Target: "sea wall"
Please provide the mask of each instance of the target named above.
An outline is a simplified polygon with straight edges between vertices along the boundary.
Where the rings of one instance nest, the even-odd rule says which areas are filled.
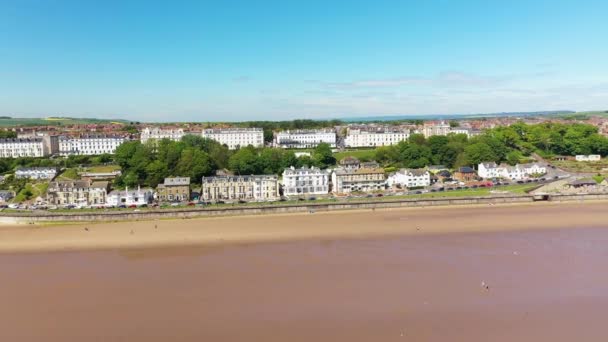
[[[576,195],[545,195],[544,198],[532,195],[471,197],[445,198],[410,199],[351,202],[311,203],[287,205],[238,206],[232,207],[208,208],[168,209],[162,210],[118,211],[82,212],[76,210],[69,212],[41,212],[1,213],[0,218],[0,223],[17,223],[95,221],[120,221],[202,217],[244,215],[255,215],[308,212],[386,208],[420,207],[439,206],[493,204],[512,203],[524,203],[545,200],[556,202],[571,201],[608,200],[608,194],[578,194]]]

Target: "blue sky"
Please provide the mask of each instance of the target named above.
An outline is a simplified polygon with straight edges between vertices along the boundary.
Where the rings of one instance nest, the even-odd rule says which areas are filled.
[[[147,121],[214,121],[342,117],[402,114],[468,113],[565,109],[579,110],[608,109],[608,1],[496,1],[450,0],[300,1],[106,1],[0,0],[0,115],[106,117]]]

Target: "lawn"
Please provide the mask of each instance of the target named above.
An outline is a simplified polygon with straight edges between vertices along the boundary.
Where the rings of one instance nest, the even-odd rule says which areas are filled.
[[[608,169],[608,163],[605,159],[597,162],[582,162],[571,160],[564,161],[556,161],[550,162],[557,167],[565,170],[571,172],[594,173],[605,173]]]
[[[116,171],[121,169],[120,166],[116,165],[100,165],[98,166],[94,166],[88,167],[86,168],[86,172],[99,173],[103,173]]]
[[[367,161],[371,161],[374,160],[375,156],[375,149],[363,149],[359,150],[353,150],[334,153],[334,156],[338,161],[344,158],[349,156],[357,158],[361,160]]]
[[[57,177],[57,180],[75,180],[80,178],[76,169],[72,168],[68,168]]]
[[[48,188],[48,183],[44,182],[42,183],[27,183],[23,189],[13,198],[12,202],[19,203],[24,201],[28,199],[27,194],[30,193],[29,199],[34,199],[45,194]]]

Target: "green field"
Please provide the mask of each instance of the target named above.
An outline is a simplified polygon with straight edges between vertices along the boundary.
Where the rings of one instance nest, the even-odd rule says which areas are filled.
[[[361,149],[359,150],[353,150],[334,153],[334,156],[338,161],[344,158],[349,156],[357,158],[365,161],[369,161],[374,160],[375,154],[375,149]]]
[[[116,165],[100,165],[98,166],[94,166],[88,167],[86,168],[86,172],[99,173],[103,173],[116,171],[121,170],[120,166]]]
[[[561,169],[565,170],[569,172],[592,173],[607,173],[608,167],[608,160],[601,160],[597,162],[581,162],[573,160],[567,160],[565,161],[552,161],[551,163],[557,167]]]
[[[115,122],[123,124],[128,123],[127,121],[123,120],[115,120],[80,118],[71,118],[63,117],[59,118],[53,117],[49,117],[47,118],[0,118],[0,127],[27,126],[31,126],[48,125],[57,126],[77,124],[87,124],[106,123]]]

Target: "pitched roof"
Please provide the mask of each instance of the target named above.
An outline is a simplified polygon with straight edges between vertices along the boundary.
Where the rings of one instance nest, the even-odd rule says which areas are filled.
[[[460,167],[457,172],[464,173],[475,173],[475,170],[473,168],[466,166],[464,167]]]

